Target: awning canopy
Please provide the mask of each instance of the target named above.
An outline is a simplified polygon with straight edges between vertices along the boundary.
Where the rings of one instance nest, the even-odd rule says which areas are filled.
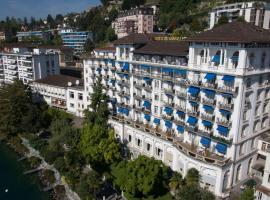
[[[154,122],[154,123],[159,125],[160,123],[160,119],[156,118],[155,118],[153,122]]]
[[[198,103],[191,101],[189,101],[190,104],[195,107],[198,106]]]
[[[177,110],[176,114],[180,116],[184,116],[185,114],[185,112],[178,110]]]
[[[151,120],[151,116],[147,114],[145,114],[144,117],[145,120],[150,121]]]
[[[141,65],[141,68],[146,69],[150,69],[150,66],[146,65]]]
[[[207,73],[205,77],[204,78],[209,81],[214,81],[216,78],[216,74],[211,73]]]
[[[147,82],[153,81],[152,80],[152,79],[148,77],[144,77],[143,80]]]
[[[219,63],[220,61],[220,55],[215,55],[214,57],[213,55],[212,62],[214,62]]]
[[[170,121],[165,121],[165,126],[168,128],[172,128],[172,122]]]
[[[121,112],[127,116],[129,115],[129,110],[127,108],[123,108],[122,110],[123,111]]]
[[[147,101],[144,101],[143,106],[147,108],[151,107],[151,103]]]
[[[180,69],[176,69],[174,70],[175,74],[186,75],[187,71],[187,70]]]
[[[213,90],[205,89],[203,90],[206,95],[209,96],[215,96],[216,92]]]
[[[200,141],[200,142],[204,147],[209,148],[211,143],[211,139],[204,137],[202,137]]]
[[[227,150],[227,145],[221,143],[217,143],[216,145],[216,149],[219,153],[226,154]]]
[[[189,117],[187,121],[188,124],[189,122],[189,124],[194,126],[194,124],[195,126],[198,120],[197,118],[190,116]]]
[[[222,115],[226,116],[230,116],[231,114],[231,112],[226,110],[221,109],[219,110]]]
[[[210,106],[206,105],[203,105],[203,107],[205,110],[206,111],[210,112],[214,110],[214,108]]]
[[[220,93],[222,96],[227,98],[230,97],[230,98],[234,96],[233,95],[229,93]]]
[[[173,73],[174,70],[171,68],[163,68],[162,71],[166,73]]]
[[[179,125],[177,125],[177,130],[179,133],[183,133],[184,131],[184,127]]]
[[[224,75],[222,79],[223,81],[228,82],[233,82],[235,78],[234,76],[226,75]]]
[[[226,137],[228,135],[229,131],[230,130],[226,127],[219,125],[218,125],[217,129],[220,134]]]
[[[211,124],[213,123],[208,121],[204,120],[202,122],[204,126],[208,127],[212,127],[213,124]]]
[[[125,62],[122,68],[123,70],[128,71],[129,71],[129,63]]]
[[[233,62],[238,62],[239,58],[239,56],[232,56],[231,59]]]
[[[200,91],[200,88],[195,87],[191,86],[192,87],[189,87],[188,91],[191,95],[196,96],[197,96]]]
[[[169,115],[171,115],[173,111],[172,108],[166,107],[165,106],[164,112]]]

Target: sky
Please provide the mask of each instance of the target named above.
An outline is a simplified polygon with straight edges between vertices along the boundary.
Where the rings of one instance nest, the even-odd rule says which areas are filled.
[[[57,14],[65,14],[71,12],[79,12],[87,9],[91,7],[99,4],[99,0],[0,0],[0,18],[1,20],[6,18],[6,16],[13,17],[19,17],[21,18],[26,17],[30,18],[32,16],[36,18],[43,18],[47,17],[48,14],[52,14],[54,16]]]

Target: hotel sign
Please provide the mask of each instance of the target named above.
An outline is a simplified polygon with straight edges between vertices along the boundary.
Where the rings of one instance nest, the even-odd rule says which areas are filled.
[[[153,40],[158,41],[181,41],[185,38],[184,37],[180,37],[166,36],[158,36],[153,38],[155,39]]]

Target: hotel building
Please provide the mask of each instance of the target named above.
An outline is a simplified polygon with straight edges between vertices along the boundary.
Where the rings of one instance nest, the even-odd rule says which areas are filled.
[[[262,2],[238,2],[240,3],[227,4],[214,8],[210,13],[210,29],[214,27],[218,22],[219,18],[222,16],[226,16],[230,22],[237,20],[239,17],[243,17],[246,21],[265,29],[269,29],[270,27],[270,3]]]
[[[239,22],[232,22],[194,36],[189,38],[185,41],[157,41],[152,34],[132,34],[115,41],[116,52],[108,56],[97,51],[95,56],[84,60],[84,74],[85,94],[93,93],[93,87],[98,76],[102,76],[102,81],[104,89],[110,98],[109,107],[112,113],[110,123],[116,131],[117,137],[129,147],[133,159],[141,154],[161,160],[172,169],[185,175],[190,168],[195,168],[199,170],[201,177],[201,186],[206,187],[216,195],[225,198],[229,196],[231,188],[245,181],[252,173],[252,166],[256,164],[258,139],[270,129],[269,123],[270,85],[270,36],[269,32],[249,23]],[[89,105],[90,97],[86,96],[84,105]]]
[[[148,7],[138,7],[140,8],[136,8],[125,11],[120,12],[117,19],[112,23],[112,27],[115,31],[115,32],[119,39],[133,33],[153,33],[154,19],[153,9]]]
[[[17,32],[16,38],[17,37],[19,42],[21,42],[25,39],[31,37],[35,37],[43,40],[47,40],[49,37],[51,33],[50,32],[49,30],[48,32],[42,31],[28,31],[24,32]]]
[[[0,78],[3,77],[5,83],[12,83],[16,79],[22,80],[26,84],[33,82],[35,80],[40,79],[46,77],[50,75],[58,74],[60,73],[59,62],[59,54],[51,49],[34,49],[30,52],[27,48],[13,48],[13,52],[4,52],[0,53],[2,60],[2,65],[0,65]],[[4,70],[1,70],[1,66],[2,68]]]

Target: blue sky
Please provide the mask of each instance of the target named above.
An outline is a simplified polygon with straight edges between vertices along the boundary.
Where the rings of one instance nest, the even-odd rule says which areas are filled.
[[[36,18],[42,18],[47,17],[48,13],[55,15],[59,13],[64,14],[71,12],[77,12],[82,11],[95,5],[99,4],[99,0],[0,0],[0,19],[5,19],[6,16],[15,17],[21,17],[21,18],[25,16],[29,18],[29,17],[33,16]]]

